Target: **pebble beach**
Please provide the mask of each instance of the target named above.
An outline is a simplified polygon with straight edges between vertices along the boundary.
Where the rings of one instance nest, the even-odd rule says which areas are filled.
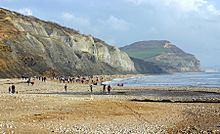
[[[48,81],[44,82],[36,80],[34,85],[28,85],[24,80],[18,79],[0,79],[0,133],[8,134],[19,133],[23,134],[36,133],[53,133],[58,134],[62,133],[85,134],[141,134],[156,133],[160,134],[183,133],[207,133],[220,134],[220,105],[218,95],[220,92],[219,88],[174,88],[139,87],[112,87],[111,94],[103,93],[101,85],[93,86],[93,93],[90,93],[88,84],[68,84],[68,90],[65,92],[63,83],[52,81]],[[210,92],[214,93],[218,96],[214,98],[205,98],[210,101],[207,104],[206,101],[193,103],[193,100],[189,103],[180,101],[189,99],[189,97],[161,96],[135,96],[126,93],[134,90],[142,91],[151,90],[164,90],[169,91],[188,90],[194,92],[201,92],[203,93]],[[8,94],[8,88],[13,83],[16,88],[16,94]],[[172,100],[169,102],[164,102],[159,100]],[[145,100],[154,100],[152,101],[143,101]],[[174,100],[180,100],[177,102]]]

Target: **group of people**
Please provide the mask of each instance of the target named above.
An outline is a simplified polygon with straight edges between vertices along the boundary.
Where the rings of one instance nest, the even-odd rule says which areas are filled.
[[[35,77],[22,76],[21,78],[22,80],[26,80],[26,81],[29,87],[30,83],[32,86],[36,83],[33,81],[38,80],[44,82],[46,82],[47,78],[46,76],[33,76]]]
[[[107,92],[110,93],[111,89],[112,89],[110,85],[108,85],[107,88]],[[107,85],[103,84],[103,91],[105,94],[106,90],[106,86]]]
[[[105,79],[101,76],[92,76],[94,75],[88,76],[83,76],[79,75],[77,76],[63,76],[51,77],[50,80],[57,80],[61,83],[70,83],[85,84],[89,84],[98,85],[98,83],[102,83],[104,80]],[[29,84],[33,84],[31,82],[31,80],[41,80],[42,82],[46,82],[48,78],[44,76],[36,76],[32,77],[22,76],[21,78],[25,80],[27,80],[28,85]]]
[[[108,85],[107,87],[107,91],[109,94],[111,90],[112,89],[110,85]],[[103,93],[105,93],[106,91],[106,86],[107,85],[103,84]],[[90,87],[90,91],[93,92],[93,85],[91,83]]]
[[[99,82],[101,84],[104,80],[105,79],[101,76],[81,76],[79,75],[74,77],[66,76],[59,76],[51,78],[51,80],[59,80],[60,83],[65,83],[64,86],[64,90],[66,93],[68,88],[67,83],[87,84],[91,84],[89,85],[90,91],[91,92],[93,92],[93,85],[98,85]],[[29,77],[22,76],[22,79],[27,80],[28,87],[30,85],[28,84],[34,85],[34,81],[37,80],[39,80],[43,82],[46,82],[47,78],[48,77],[43,76],[39,76]],[[110,85],[103,84],[103,93],[105,93],[107,89],[107,93],[110,93],[112,88],[111,87]],[[9,87],[9,92],[11,93],[15,93],[15,87],[14,85],[11,87]]]
[[[121,87],[119,86],[123,87],[125,85],[122,83],[118,83],[117,86],[118,86]]]
[[[79,75],[77,76],[72,77],[68,76],[64,76],[54,77],[53,80],[59,80],[60,83],[70,83],[85,84],[90,84],[97,85],[99,83],[103,82],[103,80],[104,80],[102,76],[95,76],[97,77],[91,76],[81,76]]]
[[[111,90],[112,89],[110,85],[108,85],[107,87],[107,91],[109,94]],[[89,88],[90,86],[90,92],[93,92],[93,84],[90,84]],[[103,88],[103,93],[105,93],[106,91],[106,85],[104,83]],[[68,88],[67,84],[64,84],[64,89],[66,93],[67,91],[67,86]]]

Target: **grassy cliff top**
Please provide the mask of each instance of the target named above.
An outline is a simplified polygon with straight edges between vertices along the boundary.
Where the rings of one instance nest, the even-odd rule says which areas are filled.
[[[170,42],[166,40],[151,40],[149,41],[142,41],[136,42],[130,45],[120,48],[122,50],[128,53],[129,56],[132,57],[145,60],[159,55],[163,53],[185,53],[180,49],[178,48]]]

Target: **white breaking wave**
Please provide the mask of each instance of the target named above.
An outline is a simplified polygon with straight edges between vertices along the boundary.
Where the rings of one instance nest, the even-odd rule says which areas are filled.
[[[117,79],[110,82],[111,85],[116,85],[119,83],[123,83],[125,87],[126,86],[154,86],[163,87],[161,86],[170,87],[187,87],[191,86],[202,87],[220,87],[220,73],[218,72],[201,72],[197,73],[180,73],[169,75],[148,75],[146,76],[133,78]]]
[[[219,70],[215,69],[206,69],[205,72],[210,73],[220,72]]]

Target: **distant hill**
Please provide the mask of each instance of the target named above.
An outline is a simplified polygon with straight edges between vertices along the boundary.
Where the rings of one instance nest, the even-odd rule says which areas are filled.
[[[189,54],[185,52],[171,43],[171,42],[164,40],[151,40],[149,41],[142,41],[136,42],[130,45],[120,48],[122,50],[126,52],[133,60],[136,66],[141,64],[142,66],[142,70],[136,67],[138,71],[143,73],[150,69],[151,71],[151,66],[150,68],[149,63],[153,64],[155,69],[156,66],[160,71],[161,68],[162,72],[170,72],[168,73],[177,72],[189,72],[200,71],[200,62],[191,54]],[[143,67],[144,62],[146,64],[147,62],[148,66]],[[144,67],[145,71],[143,69]]]
[[[52,22],[43,21],[32,16],[25,16],[15,12],[0,8],[0,78],[7,77],[14,77],[23,75],[27,76],[42,75],[78,75],[107,74],[134,73],[136,70],[133,62],[125,52],[121,51],[116,47],[110,45],[99,39],[89,35],[84,35],[73,29],[64,27]]]

